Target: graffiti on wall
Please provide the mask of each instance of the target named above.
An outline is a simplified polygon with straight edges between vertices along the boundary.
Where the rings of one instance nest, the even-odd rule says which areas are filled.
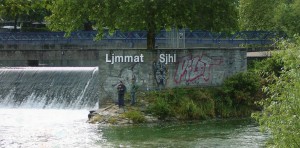
[[[180,58],[179,62],[177,63],[174,78],[174,82],[177,84],[181,84],[183,83],[188,85],[190,84],[209,83],[212,78],[211,73],[212,75],[212,68],[215,66],[220,66],[223,62],[223,57],[217,56],[219,57],[208,56],[207,53],[203,52],[199,55],[190,55]]]
[[[155,82],[156,82],[158,87],[165,87],[165,86],[167,82],[167,76],[168,70],[166,64],[159,62],[153,62],[153,71]]]

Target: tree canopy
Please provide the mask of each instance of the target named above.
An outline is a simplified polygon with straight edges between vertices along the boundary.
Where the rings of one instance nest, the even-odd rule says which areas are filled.
[[[278,5],[278,0],[240,0],[239,9],[239,23],[241,30],[271,30],[275,29],[276,25],[274,17],[276,9]]]
[[[108,28],[112,32],[115,30],[129,31],[130,30],[147,30],[147,49],[154,49],[155,45],[155,33],[163,29],[178,28],[186,28],[216,31],[232,31],[237,28],[237,0],[223,0],[217,1],[197,0],[199,1],[191,0],[95,0],[91,1],[81,0],[53,0],[49,8],[53,14],[47,18],[50,29],[58,31],[65,31],[69,33],[74,30],[83,29],[86,23],[93,25],[97,30],[101,38],[104,28]]]
[[[278,6],[276,10],[277,10],[277,12],[275,16],[275,20],[279,29],[285,32],[289,35],[292,36],[295,34],[299,34],[300,32],[300,0],[282,0],[282,1]]]
[[[0,0],[0,18],[4,19],[5,20],[14,20],[15,24],[14,25],[16,30],[17,22],[18,21],[42,21],[44,20],[44,16],[48,15],[50,13],[45,9],[45,5],[44,5],[46,1],[38,0]]]
[[[241,30],[270,30],[283,31],[292,36],[293,34],[300,33],[300,0],[244,0],[240,0],[239,9],[239,25]]]

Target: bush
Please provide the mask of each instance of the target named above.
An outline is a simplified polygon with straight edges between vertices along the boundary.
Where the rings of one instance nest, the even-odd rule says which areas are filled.
[[[193,100],[187,98],[182,100],[179,109],[177,112],[179,120],[180,119],[189,120],[202,119],[207,118],[207,116],[201,107],[202,106],[197,105]]]
[[[161,91],[146,92],[145,97],[150,103],[148,110],[150,113],[156,116],[160,119],[163,120],[170,117],[176,117],[180,119],[186,120],[203,119],[211,118],[216,116],[216,114],[225,117],[233,117],[250,116],[253,111],[259,109],[258,105],[254,103],[262,98],[261,87],[261,81],[260,77],[252,72],[243,72],[234,75],[225,80],[223,85],[221,87],[207,88],[178,88],[168,89]]]
[[[205,116],[201,109],[195,104],[193,100],[186,98],[182,100],[178,111],[179,117],[181,119],[189,119],[187,120],[200,119],[198,118],[203,117]]]
[[[259,100],[260,98],[260,88],[261,90],[260,78],[259,76],[252,72],[241,72],[243,73],[238,73],[227,79],[224,82],[222,89],[226,97],[229,97],[232,101],[232,105],[237,107],[241,104],[248,105],[253,105],[255,101]]]
[[[170,105],[165,98],[159,97],[157,97],[154,103],[151,104],[149,108],[149,112],[158,117],[158,119],[163,120],[164,120],[168,117],[173,116],[171,107]]]
[[[189,98],[195,101],[195,102],[198,106],[202,113],[203,113],[200,118],[216,117],[215,116],[215,102],[213,96],[213,91],[209,88],[204,89],[204,88],[198,88],[194,90],[193,93],[191,92],[188,94],[190,95]]]
[[[158,93],[149,92],[147,98],[151,99],[150,103],[150,107],[148,109],[149,112],[157,117],[162,120],[172,117],[176,117],[180,119],[188,120],[201,119],[205,119],[209,117],[215,117],[214,99],[212,98],[208,89],[198,88],[175,88],[173,89],[169,89],[161,91]]]
[[[225,117],[231,117],[250,116],[252,111],[259,109],[255,102],[261,100],[263,96],[262,94],[261,87],[262,87],[261,82],[261,78],[253,72],[242,72],[234,75],[226,79],[223,84],[222,87],[215,92],[216,111],[220,116]]]
[[[125,112],[124,115],[125,117],[133,121],[133,123],[141,123],[145,122],[146,118],[145,120],[145,117],[142,112],[134,110],[130,110],[132,111]]]
[[[271,144],[275,147],[300,147],[300,117],[299,119],[300,111],[300,70],[299,66],[300,60],[300,39],[299,37],[295,43],[283,42],[280,47],[282,50],[275,57],[279,57],[283,64],[283,69],[280,74],[280,77],[275,77],[273,83],[269,83],[264,89],[269,95],[267,99],[260,102],[263,106],[263,111],[259,113],[253,114],[253,117],[258,120],[262,128],[262,129],[270,131],[272,135]]]

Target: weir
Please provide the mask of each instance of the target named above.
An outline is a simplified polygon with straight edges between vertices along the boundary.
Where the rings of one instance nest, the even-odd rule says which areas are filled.
[[[99,99],[99,90],[98,67],[8,67],[6,68],[0,68],[0,106],[3,107],[44,108],[68,108],[72,109],[91,108],[95,108]]]

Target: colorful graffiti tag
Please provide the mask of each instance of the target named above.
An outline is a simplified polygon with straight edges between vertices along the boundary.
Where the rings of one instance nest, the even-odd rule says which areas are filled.
[[[223,62],[223,58],[221,57],[211,57],[207,55],[208,54],[204,52],[200,55],[195,55],[197,56],[190,55],[180,58],[180,59],[176,66],[176,69],[174,77],[174,82],[177,84],[185,83],[186,84],[201,82],[202,83],[208,83],[211,78],[211,75],[212,67],[221,65]]]

